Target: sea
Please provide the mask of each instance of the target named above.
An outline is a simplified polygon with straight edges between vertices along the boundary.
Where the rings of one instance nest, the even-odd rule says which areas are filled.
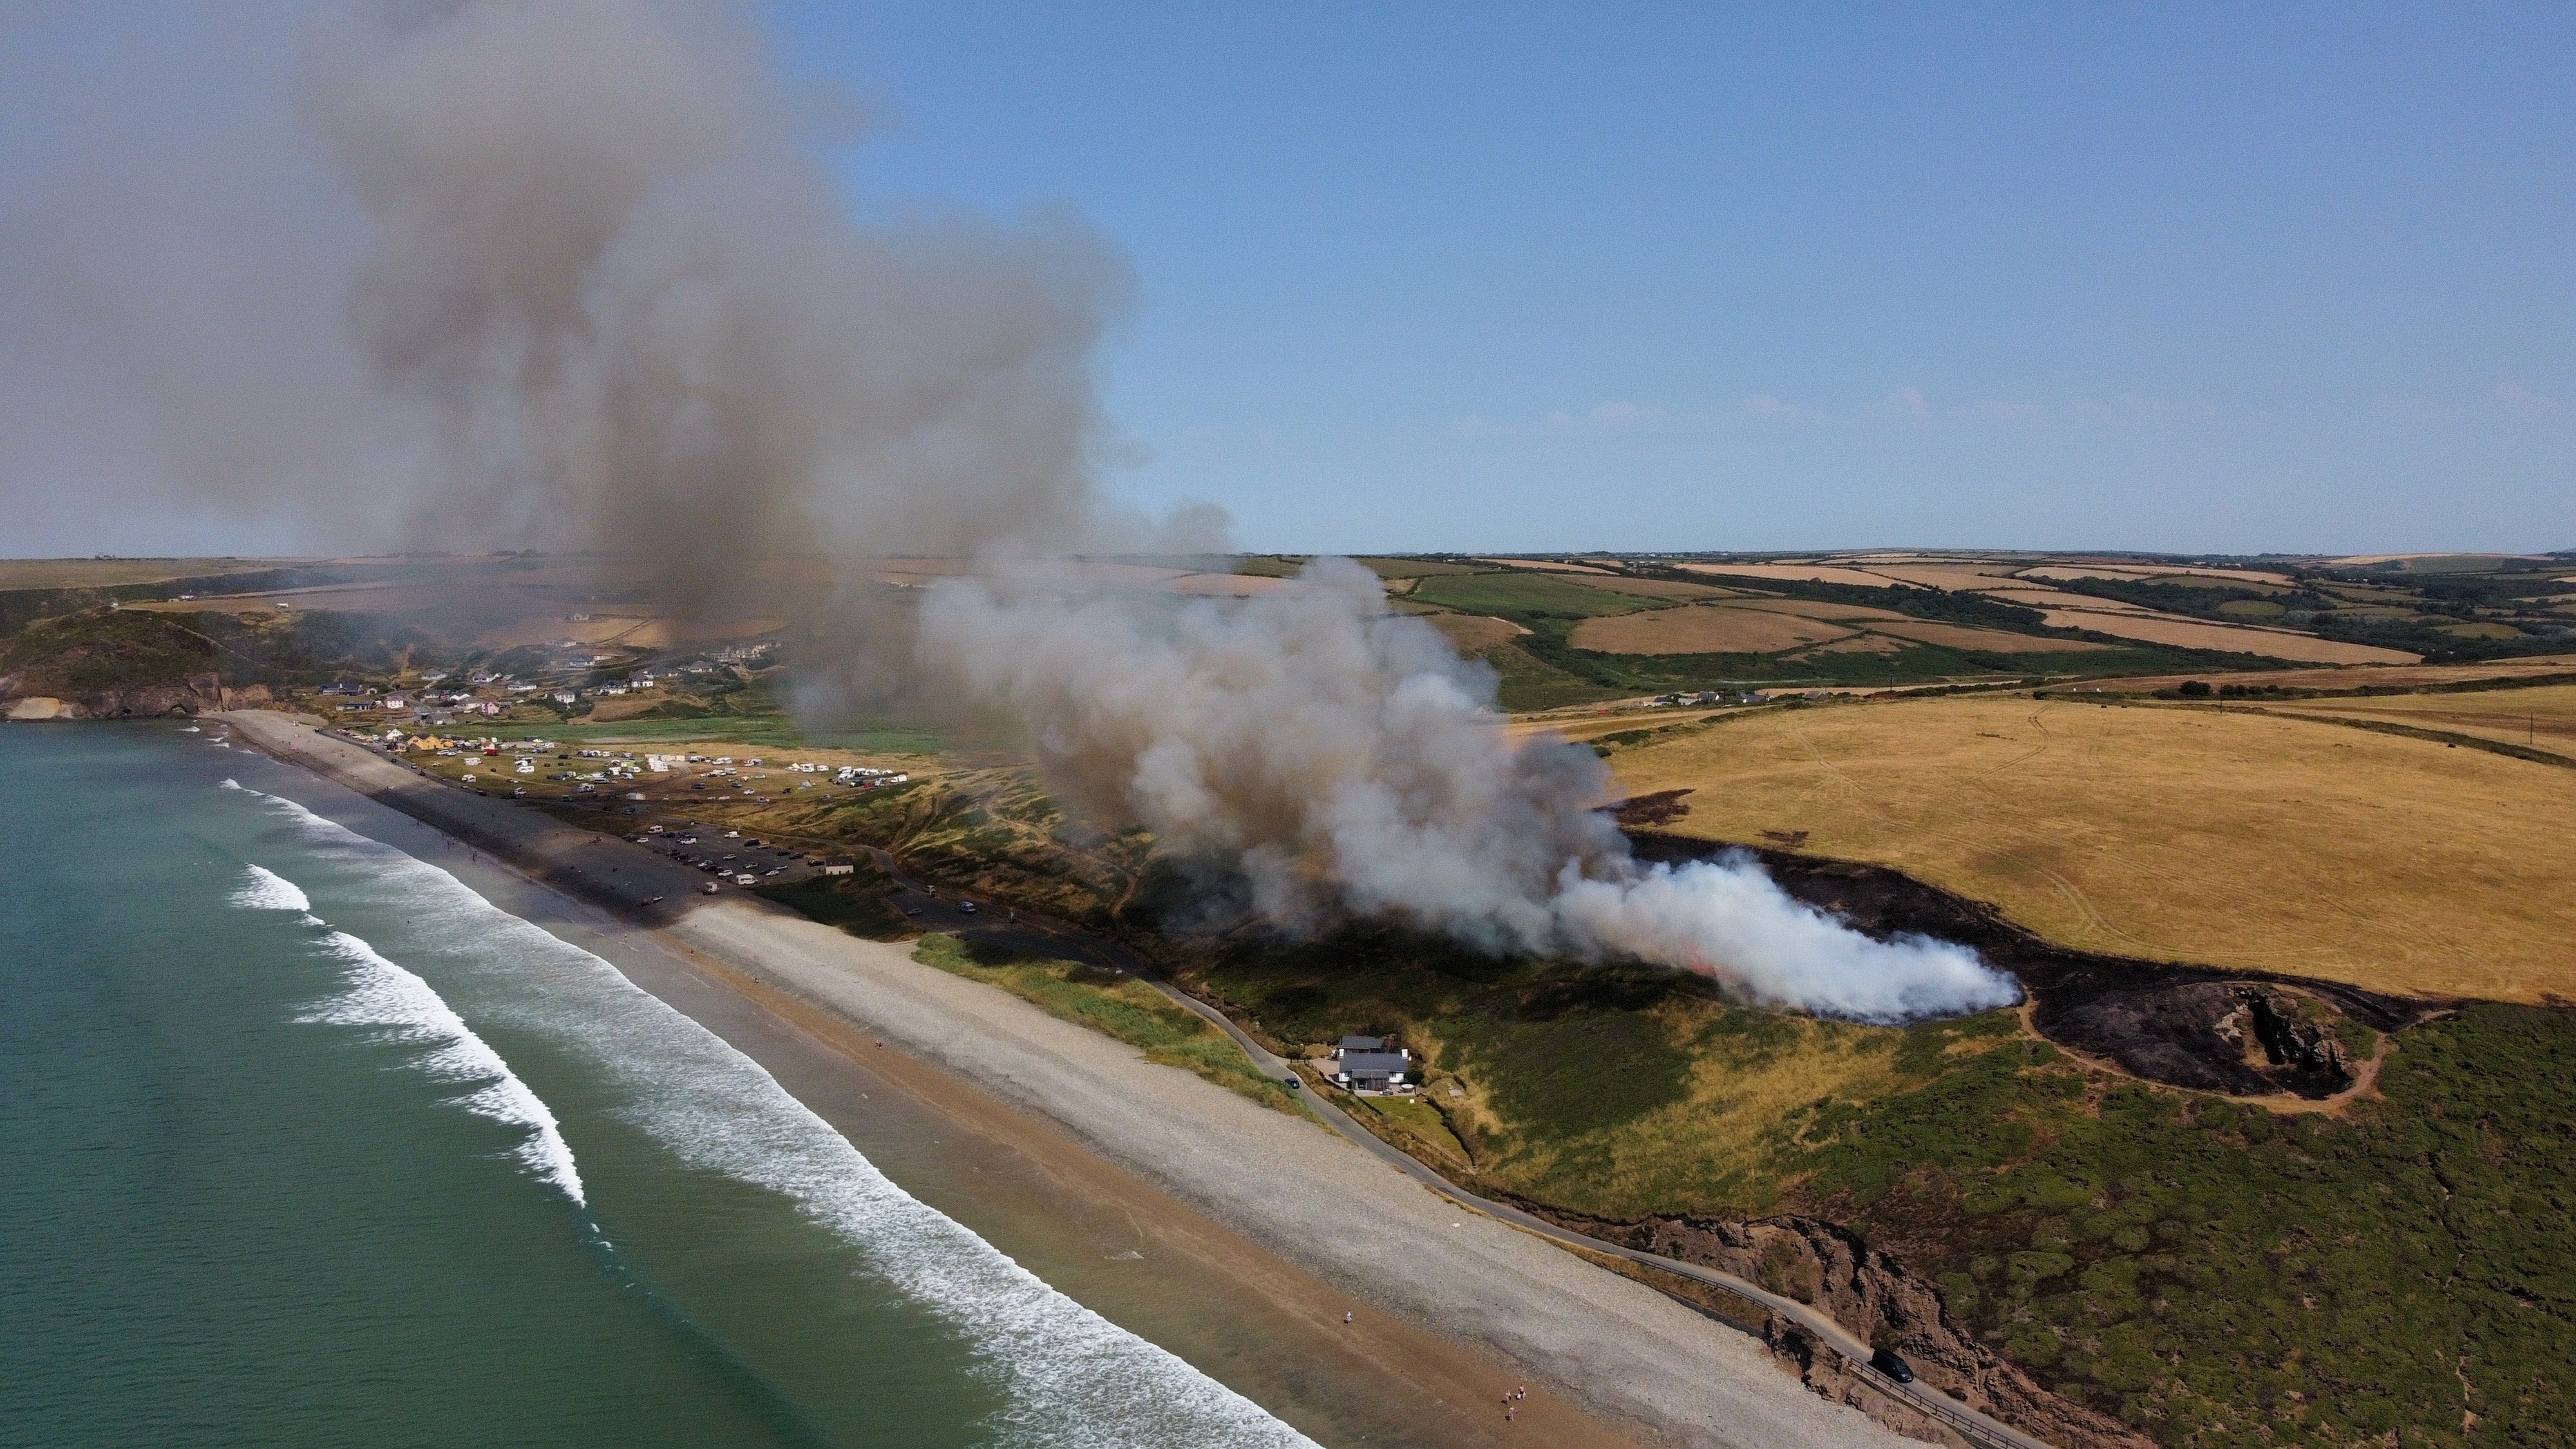
[[[502,906],[418,827],[204,730],[157,722],[0,728],[0,1445],[75,1446],[1273,1446],[1310,1442],[1241,1394],[1073,1299],[901,1185],[748,1055],[631,981],[611,960]]]

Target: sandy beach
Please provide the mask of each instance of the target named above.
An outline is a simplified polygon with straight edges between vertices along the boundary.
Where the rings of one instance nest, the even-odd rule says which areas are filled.
[[[506,907],[605,955],[642,985],[726,1035],[829,1121],[882,1094],[982,1152],[947,1195],[922,1194],[1099,1311],[1152,1337],[1324,1442],[1673,1444],[1781,1448],[1899,1443],[1895,1434],[1806,1390],[1750,1338],[1520,1231],[1453,1206],[1315,1123],[1265,1108],[993,989],[914,962],[907,946],[864,941],[745,895],[699,896],[699,873],[628,844],[444,784],[276,713],[221,715],[241,738],[502,860],[527,880]],[[978,1197],[1021,1196],[1066,1225],[1063,1243],[1005,1241],[979,1221]],[[1175,1283],[1225,1308],[1233,1334],[1160,1310]],[[1101,1270],[1090,1229],[1133,1236],[1150,1271]],[[1502,1421],[1499,1392],[1526,1381],[1532,1397],[1515,1422]]]

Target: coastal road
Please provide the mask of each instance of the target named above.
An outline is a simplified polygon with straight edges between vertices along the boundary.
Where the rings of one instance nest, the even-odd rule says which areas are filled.
[[[1729,1273],[1575,1232],[1522,1209],[1473,1194],[1365,1128],[1319,1088],[1299,1093],[1318,1119],[1350,1142],[1448,1201],[1566,1247],[1608,1255],[1699,1282],[1752,1302],[1797,1324],[1842,1357],[1873,1389],[1919,1410],[1967,1440],[1990,1449],[2053,1449],[2050,1445],[1918,1381],[1903,1385],[1870,1366],[1871,1347],[1829,1315]],[[988,943],[1035,954],[1070,949],[1097,964],[1124,971],[1225,1032],[1261,1070],[1282,1081],[1302,1080],[1294,1069],[1218,1009],[1176,987],[1130,949],[1060,921],[1016,911],[997,922],[982,903],[971,913],[958,908],[972,897],[909,877],[890,852],[870,847],[869,853],[893,881],[917,898],[908,908],[926,929],[942,929]]]

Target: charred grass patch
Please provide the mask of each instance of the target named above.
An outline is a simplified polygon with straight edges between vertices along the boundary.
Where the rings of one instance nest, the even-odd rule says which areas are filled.
[[[920,934],[894,898],[898,890],[893,881],[870,861],[862,861],[849,876],[807,878],[798,882],[761,886],[755,893],[796,910],[812,919],[866,939],[881,941],[904,940]]]

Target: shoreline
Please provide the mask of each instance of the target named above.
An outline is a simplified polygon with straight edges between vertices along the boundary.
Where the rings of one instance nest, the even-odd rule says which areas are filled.
[[[954,1189],[916,1188],[899,1161],[879,1167],[1079,1300],[1169,1349],[1323,1442],[1630,1444],[1649,1441],[1730,1446],[1889,1445],[1899,1438],[1858,1412],[1820,1399],[1741,1333],[1510,1226],[1460,1209],[1312,1122],[1260,1106],[993,989],[911,961],[908,946],[864,941],[749,896],[700,897],[697,873],[619,840],[437,782],[278,713],[218,715],[244,742],[496,859],[485,875],[521,881],[507,908],[606,956],[639,985],[733,1041],[876,1159],[849,1122],[881,1087],[975,1146]],[[1165,1263],[1166,1283],[1238,1320],[1228,1334],[1114,1282],[1150,1274],[1044,1243],[1047,1231],[983,1210],[983,1200],[1017,1194],[1043,1218],[1113,1221]],[[1496,1398],[1516,1381],[1533,1389],[1516,1423],[1503,1423]]]

